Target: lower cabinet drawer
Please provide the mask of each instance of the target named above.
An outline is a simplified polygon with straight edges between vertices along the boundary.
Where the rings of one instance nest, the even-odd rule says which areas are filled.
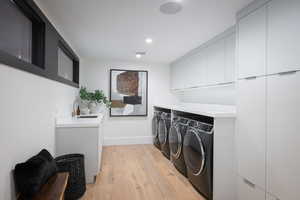
[[[238,200],[264,200],[266,199],[266,195],[265,191],[262,190],[252,183],[248,181],[248,180],[241,177],[239,177],[238,180]],[[269,199],[272,200],[274,199]]]
[[[279,199],[275,197],[270,195],[271,194],[267,194],[267,196],[266,200],[279,200]]]

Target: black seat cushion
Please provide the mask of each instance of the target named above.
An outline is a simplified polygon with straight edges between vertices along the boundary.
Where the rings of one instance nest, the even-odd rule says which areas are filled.
[[[17,189],[21,194],[22,196],[27,197],[31,197],[38,193],[42,186],[46,183],[48,179],[57,173],[57,168],[56,163],[55,161],[51,155],[47,150],[44,149],[35,156],[26,161],[27,162],[16,164],[14,172],[16,185]]]

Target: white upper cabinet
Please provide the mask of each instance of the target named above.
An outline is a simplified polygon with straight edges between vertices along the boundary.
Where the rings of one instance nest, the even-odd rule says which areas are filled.
[[[235,46],[236,40],[235,33],[233,27],[222,34],[218,36],[212,40],[204,44],[199,48],[194,50],[187,55],[175,62],[171,66],[171,77],[172,89],[183,89],[192,88],[210,85],[214,85],[232,82],[236,81],[235,80]]]
[[[236,74],[235,67],[235,62],[236,56],[235,58],[236,48],[236,36],[237,35],[233,34],[226,38],[225,39],[225,82],[234,82],[235,80],[235,72]]]
[[[267,180],[267,191],[273,194],[281,200],[293,200],[300,199],[300,194],[299,190],[300,182],[300,154],[299,156],[300,148],[300,122],[299,118],[300,114],[300,72],[281,75],[275,75],[268,77],[267,110]]]
[[[171,66],[171,85],[172,89],[183,89],[185,86],[186,76],[185,78],[185,73],[186,67],[185,69],[184,64],[182,61]]]
[[[261,188],[265,189],[265,185],[266,151],[266,79],[265,77],[259,77],[259,78],[239,80],[237,84],[237,131],[237,142],[238,164],[238,171],[239,175],[245,178]]]
[[[269,3],[268,11],[269,15],[268,30],[268,74],[272,74],[280,72],[295,70],[300,70],[300,27],[299,23],[300,17],[300,0],[274,0]]]
[[[210,85],[222,83],[226,82],[225,81],[225,55],[224,51],[225,47],[225,43],[224,40],[220,40],[207,47],[205,51],[206,61],[207,84]]]
[[[266,6],[256,9],[255,11],[239,20],[238,25],[238,78],[244,78],[248,77],[266,75]]]
[[[191,56],[188,60],[189,60],[189,64],[187,69],[187,73],[185,77],[185,78],[187,82],[186,87],[189,88],[194,87],[201,86],[206,84],[206,70],[205,59],[204,55],[201,54],[203,53],[198,53],[196,54]]]

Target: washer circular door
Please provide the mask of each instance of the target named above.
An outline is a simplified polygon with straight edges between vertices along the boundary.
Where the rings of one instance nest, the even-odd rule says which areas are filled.
[[[171,126],[169,136],[169,142],[170,152],[175,159],[178,159],[181,153],[182,149],[182,136],[179,128],[180,124],[179,123],[175,125],[173,125]]]
[[[165,145],[167,141],[167,135],[168,133],[165,119],[161,119],[159,120],[158,129],[158,138],[161,145]]]
[[[187,168],[196,176],[200,175],[203,172],[205,164],[205,153],[203,144],[198,132],[195,128],[190,128],[184,138],[184,143],[183,148],[184,158]]]
[[[154,116],[152,120],[152,134],[153,138],[156,138],[158,135],[158,120],[159,122],[158,116]]]

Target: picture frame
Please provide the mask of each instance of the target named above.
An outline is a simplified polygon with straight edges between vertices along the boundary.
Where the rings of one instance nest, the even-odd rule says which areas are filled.
[[[110,100],[111,104],[110,111],[110,117],[148,117],[148,71],[144,70],[136,70],[114,69],[110,69]]]

